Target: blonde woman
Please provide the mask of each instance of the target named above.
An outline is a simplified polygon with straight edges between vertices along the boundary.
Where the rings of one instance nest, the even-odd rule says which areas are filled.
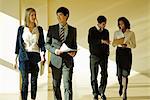
[[[37,27],[37,23],[36,12],[34,8],[27,8],[25,11],[25,25],[18,28],[18,33],[16,42],[16,46],[15,53],[16,55],[14,67],[16,68],[18,66],[16,66],[18,62],[19,60],[19,69],[21,73],[22,79],[22,85],[21,94],[22,100],[27,100],[28,92],[28,76],[30,72],[31,74],[31,99],[34,100],[36,99],[37,85],[38,72],[39,72],[38,62],[41,61],[44,63],[45,61],[45,51],[46,51],[44,46],[45,44],[44,38],[43,31],[42,27],[38,26]],[[18,58],[18,61],[17,60]]]

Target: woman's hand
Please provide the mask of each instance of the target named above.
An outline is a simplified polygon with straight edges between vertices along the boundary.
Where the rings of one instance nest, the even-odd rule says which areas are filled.
[[[13,64],[13,68],[16,69],[18,68],[18,63],[16,59],[15,60]]]
[[[74,52],[68,52],[69,55],[73,57],[75,56],[76,52],[72,51]]]
[[[45,53],[43,53],[39,56],[41,56],[41,61],[42,65],[44,65],[46,61],[45,57]]]
[[[122,47],[125,48],[127,47],[127,44],[121,44]]]
[[[13,64],[13,68],[16,69],[18,68],[18,55],[17,53]]]

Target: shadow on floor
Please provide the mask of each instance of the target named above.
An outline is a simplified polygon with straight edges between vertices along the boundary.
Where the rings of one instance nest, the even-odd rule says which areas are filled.
[[[129,95],[128,100],[150,100],[150,96],[130,96]],[[92,97],[92,95],[85,95],[80,98],[78,99],[81,100],[93,100]],[[107,97],[107,100],[122,100],[122,97]],[[101,97],[99,95],[99,100],[101,100]]]

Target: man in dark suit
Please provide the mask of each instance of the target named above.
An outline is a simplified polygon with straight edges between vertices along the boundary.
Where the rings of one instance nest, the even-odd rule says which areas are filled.
[[[77,49],[76,36],[76,28],[72,27],[73,26],[68,25],[67,20],[69,16],[69,11],[68,9],[64,7],[60,7],[56,12],[57,17],[59,24],[53,25],[54,26],[49,26],[48,32],[46,40],[46,47],[51,53],[50,65],[52,70],[53,83],[54,97],[55,100],[62,100],[61,92],[60,87],[62,75],[63,75],[64,91],[64,100],[72,100],[72,78],[74,62],[73,58],[76,54],[76,51],[66,52],[62,52],[60,48],[61,48],[62,44],[64,44],[68,47],[72,49]]]
[[[98,24],[96,26],[92,27],[89,29],[88,40],[90,52],[90,63],[91,79],[91,85],[93,90],[94,100],[98,100],[98,96],[100,93],[102,100],[106,100],[105,91],[107,83],[107,79],[108,75],[107,71],[109,51],[109,33],[107,29],[105,29],[106,24],[106,20],[105,16],[100,16],[97,18]],[[99,67],[100,64],[101,70],[101,79],[99,89],[98,86],[97,79]]]

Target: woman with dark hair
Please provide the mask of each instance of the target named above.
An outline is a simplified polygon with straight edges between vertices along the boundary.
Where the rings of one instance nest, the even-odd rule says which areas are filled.
[[[29,80],[28,82],[29,73],[31,73],[31,99],[34,100],[36,99],[37,87],[37,81],[39,69],[38,64],[39,61],[42,61],[44,65],[45,59],[45,52],[46,50],[44,44],[45,46],[44,36],[42,27],[41,27],[37,25],[37,21],[36,12],[34,8],[27,8],[25,11],[25,25],[18,28],[18,31],[16,43],[16,47],[15,52],[16,56],[14,66],[16,69],[19,59],[19,69],[21,73],[22,80],[22,84],[21,95],[22,100],[27,100],[28,92],[28,86]]]
[[[118,23],[119,31],[116,31],[114,34],[114,39],[112,44],[114,47],[117,46],[116,53],[116,57],[117,71],[118,81],[120,86],[119,91],[119,92],[120,97],[123,93],[123,100],[127,100],[127,89],[128,81],[128,77],[130,74],[131,67],[132,63],[132,55],[131,48],[135,48],[136,46],[135,35],[133,31],[130,31],[130,23],[127,18],[123,17],[121,17],[118,19]]]

